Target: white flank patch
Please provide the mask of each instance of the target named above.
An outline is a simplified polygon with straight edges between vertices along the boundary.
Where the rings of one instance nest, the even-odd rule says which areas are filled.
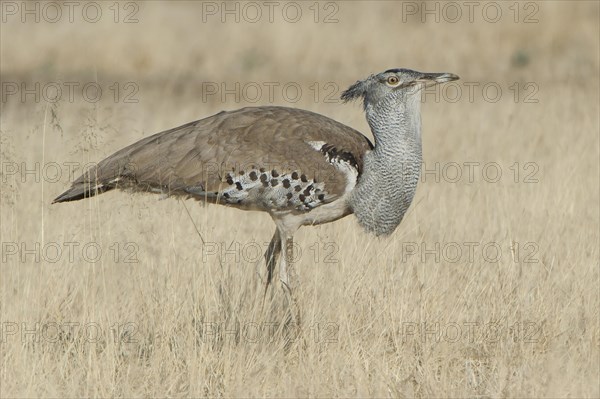
[[[326,160],[343,173],[346,178],[347,184],[345,189],[345,193],[349,193],[350,191],[354,189],[357,180],[358,172],[349,162],[340,160],[338,161],[330,159],[329,154],[325,154]],[[321,151],[326,142],[322,141],[308,141],[307,143],[316,150]]]
[[[315,150],[320,151],[322,148],[326,143],[327,142],[321,141],[308,141],[307,144],[308,144],[315,149]]]
[[[357,180],[358,172],[349,162],[345,161],[341,161],[335,162],[330,162],[346,176],[347,184],[343,193],[347,194],[354,189]]]

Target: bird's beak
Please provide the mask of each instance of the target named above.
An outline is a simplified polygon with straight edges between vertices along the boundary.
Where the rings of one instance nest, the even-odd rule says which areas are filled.
[[[451,73],[423,73],[421,77],[415,80],[420,83],[424,83],[428,86],[434,84],[438,84],[456,80],[460,77]]]

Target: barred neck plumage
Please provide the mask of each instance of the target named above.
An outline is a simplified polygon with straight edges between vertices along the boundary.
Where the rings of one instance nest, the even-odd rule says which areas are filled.
[[[365,156],[364,170],[349,199],[349,203],[362,226],[368,231],[380,235],[390,235],[400,223],[414,196],[419,177],[422,159],[421,140],[420,96],[408,94],[403,98],[388,98],[374,105],[366,104],[365,109],[368,122],[375,139],[375,148]]]

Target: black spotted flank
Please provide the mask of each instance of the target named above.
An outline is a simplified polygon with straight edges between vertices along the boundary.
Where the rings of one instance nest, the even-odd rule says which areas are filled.
[[[287,193],[286,197],[287,197],[288,200],[292,198],[293,196],[293,194],[291,193]]]
[[[261,173],[260,179],[263,183],[267,181],[268,179],[267,175],[263,173],[262,175]]]
[[[306,197],[302,194],[300,194],[299,197],[300,201],[303,202],[304,202]]]
[[[265,180],[263,181],[262,182],[263,187],[267,187],[269,186],[269,182]]]
[[[307,186],[305,190],[303,191],[304,195],[309,196],[312,189],[313,189],[313,185],[312,184],[308,186]]]
[[[341,161],[349,163],[355,169],[359,170],[358,164],[353,154],[345,151],[339,150],[334,146],[329,144],[324,144],[321,148],[321,152],[326,155],[331,163],[336,162],[341,162]]]
[[[241,183],[240,182],[236,182],[236,188],[241,191],[242,189],[243,191],[243,187]]]
[[[289,188],[291,185],[289,179],[285,179],[282,181],[284,188]]]
[[[271,186],[274,187],[278,185],[278,180],[276,179],[272,179],[271,182]]]
[[[226,181],[229,185],[233,185],[234,183],[233,179],[232,179],[231,175],[227,175],[227,177]]]
[[[301,181],[305,183],[308,182],[306,175],[302,174],[301,177]]]
[[[274,169],[271,171],[271,175],[274,177],[278,177],[279,175],[279,173],[275,170]]]
[[[295,191],[298,192],[302,190],[300,189],[302,189],[300,185],[296,185],[295,187]]]
[[[318,194],[318,199],[319,201],[323,201],[325,197],[325,196],[324,194],[320,194],[319,196]]]
[[[251,171],[253,172],[250,172],[249,176],[252,181],[256,181],[258,178],[257,173],[255,171]]]
[[[297,172],[293,172],[291,176],[291,177],[293,180],[297,180],[298,178],[298,174]]]

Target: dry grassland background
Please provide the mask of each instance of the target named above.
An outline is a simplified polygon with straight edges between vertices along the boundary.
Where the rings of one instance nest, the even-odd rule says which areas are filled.
[[[222,2],[97,3],[103,13],[95,23],[95,10],[76,5],[71,23],[65,3],[51,3],[64,13],[55,23],[56,11],[45,3],[3,2],[1,33],[1,155],[0,396],[5,397],[240,397],[599,397],[599,141],[599,3],[590,2],[477,3],[470,19],[468,5],[459,1],[460,17],[444,3],[427,3],[438,15],[424,15],[424,3],[370,2],[297,3],[303,13],[297,23],[288,3],[278,2],[270,22],[268,6],[259,1],[260,21],[246,3],[229,3],[239,14],[221,16]],[[317,111],[371,135],[360,107],[337,102],[341,91],[358,79],[394,67],[458,74],[461,80],[423,99],[424,174],[409,212],[393,236],[381,240],[362,232],[353,216],[321,227],[304,227],[297,235],[300,288],[296,293],[302,314],[300,330],[282,324],[284,310],[278,285],[264,300],[256,271],[265,268],[256,249],[263,251],[275,228],[267,214],[114,191],[82,202],[49,205],[78,176],[84,163],[97,161],[144,136],[225,110],[251,105],[285,105]],[[40,22],[21,14],[25,7],[39,7]],[[63,90],[58,102],[50,101],[57,86]],[[95,84],[103,89],[98,101],[93,101]],[[496,7],[503,12],[494,23]]]

